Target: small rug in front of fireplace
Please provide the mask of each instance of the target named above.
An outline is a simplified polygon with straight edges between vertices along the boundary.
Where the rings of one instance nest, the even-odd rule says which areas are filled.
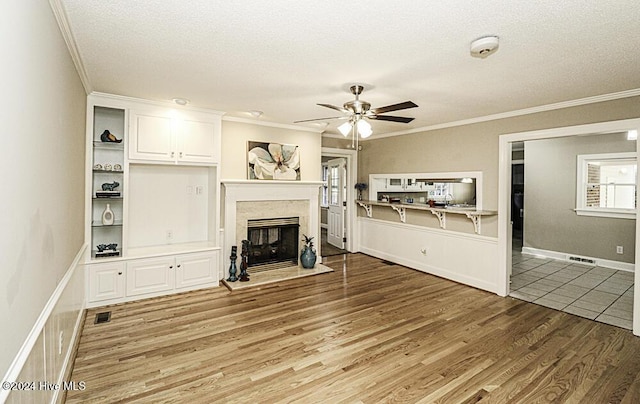
[[[229,282],[223,279],[222,282],[230,291],[269,284],[286,280],[326,273],[335,271],[333,269],[322,264],[316,264],[314,268],[310,269],[305,269],[299,266],[294,266],[253,273],[249,267],[250,280],[247,282]]]

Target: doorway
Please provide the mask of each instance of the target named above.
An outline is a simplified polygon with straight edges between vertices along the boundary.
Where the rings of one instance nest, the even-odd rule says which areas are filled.
[[[322,148],[323,188],[321,194],[321,241],[321,247],[320,252],[322,256],[336,255],[354,251],[357,244],[355,230],[355,210],[353,204],[348,202],[355,199],[355,192],[353,186],[356,181],[357,153],[353,150]]]
[[[585,125],[503,135],[500,138],[499,203],[499,216],[498,241],[500,262],[498,294],[505,296],[509,294],[511,290],[510,280],[512,269],[511,235],[512,229],[511,223],[513,204],[511,196],[512,192],[512,159],[513,146],[518,142],[590,135],[618,133],[636,130],[640,127],[640,119],[634,119]],[[636,267],[640,257],[640,252],[637,247],[640,240],[640,227],[636,219],[634,226],[635,230],[635,263],[630,265],[633,270],[634,285],[632,290],[633,316],[632,326],[634,335],[640,335],[640,274]],[[545,262],[530,262],[534,264],[547,265],[539,272],[550,271],[558,272],[557,269]],[[514,268],[514,275],[523,268]],[[638,146],[636,141],[635,155],[638,155]],[[571,268],[576,272],[584,268]],[[634,211],[638,216],[638,207]],[[525,233],[524,238],[526,243],[527,236]],[[527,184],[529,195],[531,191]]]

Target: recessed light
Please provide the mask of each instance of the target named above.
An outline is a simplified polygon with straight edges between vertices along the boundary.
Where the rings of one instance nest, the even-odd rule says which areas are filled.
[[[255,110],[252,110],[248,111],[253,117],[258,118],[262,116],[263,115],[263,111]]]
[[[187,99],[181,98],[173,98],[172,100],[175,104],[179,105],[184,106],[190,103],[191,102]]]

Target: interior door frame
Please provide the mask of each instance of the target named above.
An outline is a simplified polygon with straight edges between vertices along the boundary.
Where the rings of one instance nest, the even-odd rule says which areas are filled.
[[[344,221],[345,225],[345,234],[347,241],[345,244],[345,249],[350,252],[357,252],[355,247],[359,245],[358,233],[356,230],[356,216],[355,203],[351,203],[355,200],[355,190],[354,186],[357,181],[357,151],[344,149],[321,147],[321,156],[335,158],[345,158],[347,162],[346,189],[346,199],[347,201]]]
[[[507,296],[509,292],[509,272],[511,257],[511,252],[509,248],[511,207],[510,186],[511,182],[512,142],[573,136],[613,133],[634,130],[640,131],[640,119],[623,120],[548,129],[542,130],[504,134],[499,137],[499,171],[498,186],[499,190],[498,207],[498,251],[499,263],[497,285],[497,294],[501,296]],[[634,280],[633,333],[640,337],[640,206],[636,206],[636,234],[635,249]],[[640,154],[640,141],[636,141],[636,159]],[[637,177],[636,187],[640,188],[640,181]]]
[[[327,230],[327,243],[333,246],[345,250],[345,241],[346,235],[345,231],[346,209],[346,184],[347,180],[346,175],[347,170],[345,157],[338,158],[332,158],[326,162],[329,170],[328,175],[328,206],[327,219],[328,223]],[[332,168],[338,169],[337,178],[338,183],[336,188],[338,191],[338,199],[334,205],[332,198],[332,188],[334,188]],[[335,229],[332,225],[333,219],[337,213],[340,217],[339,224],[339,229]],[[332,234],[332,230],[337,230],[335,235]]]

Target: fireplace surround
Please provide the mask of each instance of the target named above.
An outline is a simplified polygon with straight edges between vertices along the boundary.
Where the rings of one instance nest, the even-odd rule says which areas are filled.
[[[222,208],[224,217],[223,251],[224,263],[221,269],[221,278],[227,278],[230,261],[229,257],[232,245],[240,246],[242,240],[248,238],[248,220],[275,218],[292,217],[299,217],[299,232],[296,251],[296,261],[303,244],[302,239],[303,234],[318,240],[320,232],[319,209],[319,191],[322,181],[288,181],[230,180],[223,180],[224,204]],[[320,250],[317,257],[321,257]]]

